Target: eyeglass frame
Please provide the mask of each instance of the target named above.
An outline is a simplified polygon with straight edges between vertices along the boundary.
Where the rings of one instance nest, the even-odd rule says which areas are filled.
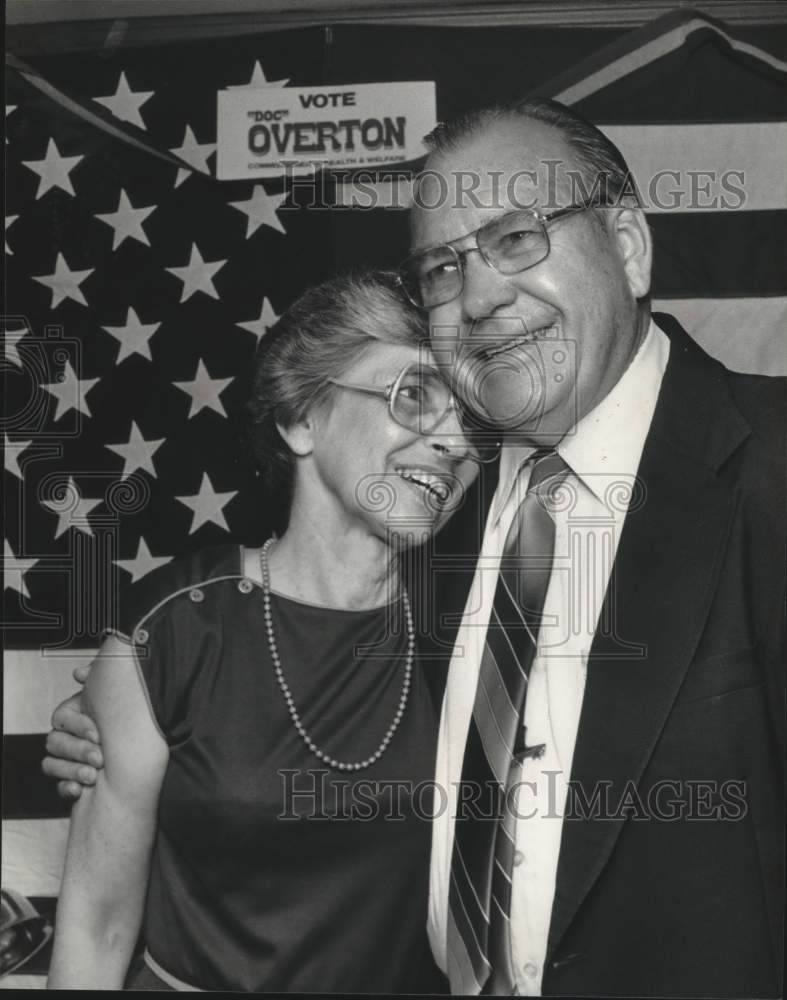
[[[326,382],[340,387],[378,396],[387,399],[389,414],[394,422],[406,429],[422,435],[427,435],[433,432],[442,422],[452,409],[460,416],[463,411],[462,404],[457,400],[449,385],[445,383],[449,401],[447,407],[429,430],[415,430],[395,417],[393,401],[401,387],[402,381],[408,372],[425,368],[433,372],[441,381],[445,381],[433,367],[420,365],[416,362],[410,362],[400,370],[393,382],[384,387],[378,386],[372,386],[346,382],[335,378],[327,378]]]
[[[536,209],[515,209],[485,223],[473,231],[450,241],[437,243],[409,254],[398,267],[396,281],[411,304],[422,311],[426,311],[448,303],[461,295],[465,285],[465,261],[468,254],[478,252],[486,265],[499,274],[510,275],[521,273],[541,263],[548,258],[551,248],[548,230],[548,225],[560,218],[603,206],[595,202],[589,203],[575,203],[548,213],[543,213]],[[488,259],[478,242],[478,235],[483,229],[499,224],[502,220],[517,214],[529,214],[542,226],[546,244],[546,253],[539,260],[512,271],[502,271]],[[423,305],[411,296],[401,272],[407,263],[443,247],[448,248],[455,261],[462,281],[457,292],[450,298],[431,306]],[[459,251],[454,244],[458,243],[471,237],[475,239],[475,245]]]
[[[420,365],[416,362],[410,362],[400,370],[393,382],[384,387],[351,383],[331,377],[327,378],[324,382],[340,387],[383,398],[387,401],[389,415],[396,424],[411,432],[420,436],[431,436],[445,419],[449,412],[454,411],[462,427],[462,432],[467,438],[467,433],[462,420],[470,413],[456,396],[437,370],[428,366]],[[401,386],[401,382],[409,371],[426,367],[445,383],[449,398],[449,402],[445,409],[429,430],[417,429],[402,422],[394,414],[393,401]],[[468,436],[468,441],[475,453],[474,460],[484,463],[496,460],[497,454],[484,458]],[[496,440],[495,445],[500,445]]]

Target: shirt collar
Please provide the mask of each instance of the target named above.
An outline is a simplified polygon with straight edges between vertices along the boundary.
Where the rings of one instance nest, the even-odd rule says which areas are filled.
[[[574,474],[602,502],[610,475],[617,479],[635,476],[652,418],[669,353],[669,340],[651,319],[647,334],[627,369],[610,391],[558,444],[556,450]],[[499,520],[517,481],[521,470],[536,449],[532,446],[510,445],[502,448],[498,486],[490,512],[490,521],[494,526]]]

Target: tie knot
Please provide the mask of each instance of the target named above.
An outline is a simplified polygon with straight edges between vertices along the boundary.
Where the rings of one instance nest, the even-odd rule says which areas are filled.
[[[567,465],[554,449],[541,449],[531,456],[532,468],[530,479],[528,485],[527,493],[538,492],[544,484],[550,484],[554,482],[558,482],[568,474],[569,470]]]

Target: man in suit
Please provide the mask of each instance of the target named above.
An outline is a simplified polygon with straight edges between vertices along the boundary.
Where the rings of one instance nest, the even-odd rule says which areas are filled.
[[[649,314],[652,240],[621,155],[600,132],[560,105],[531,100],[516,107],[477,112],[436,130],[413,208],[413,252],[401,268],[404,289],[431,316],[433,349],[482,425],[502,429],[501,462],[431,548],[428,598],[435,610],[431,637],[453,651],[443,703],[437,763],[429,928],[434,954],[456,993],[732,996],[780,996],[783,895],[783,700],[784,385],[778,380],[733,374],[705,354],[671,318]],[[498,616],[499,566],[511,560],[511,536],[528,537],[530,495],[548,512],[549,545],[519,553],[526,580],[543,580],[540,595],[523,603],[523,628]],[[488,655],[498,632],[524,680],[515,697]],[[492,800],[478,795],[485,767],[494,778]],[[59,735],[49,745],[60,754],[81,754]],[[533,484],[549,462],[552,490]],[[74,778],[76,772],[50,760],[49,773]],[[510,739],[501,737],[503,714],[515,720]]]
[[[782,929],[782,723],[784,479],[784,381],[730,373],[704,353],[671,318],[650,316],[651,237],[624,160],[599,131],[552,102],[530,101],[513,108],[481,111],[437,129],[413,210],[413,252],[401,269],[407,292],[430,312],[434,351],[450,364],[465,399],[486,420],[505,430],[495,497],[460,514],[434,544],[432,592],[440,596],[444,637],[456,640],[443,702],[436,781],[446,792],[434,824],[429,935],[454,992],[516,992],[523,994],[778,996]],[[527,489],[535,449],[555,449],[563,464],[550,573],[519,721],[524,725],[509,863],[505,863],[482,832],[496,822],[473,797],[473,752],[492,773],[501,724],[495,703],[509,694],[498,672],[486,676],[483,662],[495,624],[499,564]],[[496,877],[508,885],[496,895]]]

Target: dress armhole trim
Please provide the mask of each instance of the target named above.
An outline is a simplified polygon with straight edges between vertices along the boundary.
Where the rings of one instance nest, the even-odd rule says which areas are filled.
[[[103,633],[107,636],[113,636],[130,648],[132,658],[146,702],[151,719],[157,731],[168,746],[169,742],[160,724],[153,707],[148,686],[137,655],[137,644],[133,637],[128,635],[122,631],[114,628],[106,628]]]
[[[138,677],[141,685],[151,718],[156,729],[168,747],[170,745],[170,741],[161,726],[153,706],[148,685],[147,680],[141,666],[137,653],[137,644],[132,641],[131,646],[133,660]]]
[[[133,645],[134,640],[131,636],[118,629],[108,627],[103,630],[103,634],[106,636],[113,636],[122,642],[127,645]]]
[[[130,645],[133,659],[142,687],[151,717],[155,727],[169,747],[170,742],[159,721],[153,706],[146,678],[137,652],[138,646],[146,646],[147,634],[143,627],[150,618],[165,605],[175,598],[183,594],[188,594],[197,589],[228,580],[236,580],[242,578],[240,574],[226,574],[224,575],[193,582],[172,592],[167,595],[144,614],[135,625],[130,636],[118,630],[108,628],[106,631],[116,636],[123,642]],[[145,641],[140,641],[140,632],[145,633]]]

